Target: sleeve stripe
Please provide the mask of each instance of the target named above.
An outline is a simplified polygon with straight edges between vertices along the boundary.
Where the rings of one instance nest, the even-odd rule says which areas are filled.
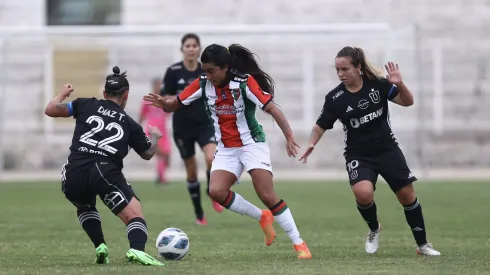
[[[388,97],[389,99],[392,93],[397,87],[394,85],[393,84],[389,92],[388,93]]]
[[[200,88],[191,93],[183,93],[185,92],[180,93],[178,97],[182,104],[184,105],[188,105],[195,100],[201,97],[202,91],[202,89]]]
[[[74,111],[73,110],[73,106],[72,102],[70,102],[67,104],[68,110],[68,112],[70,116],[73,116]]]
[[[252,97],[256,100],[255,103],[259,106],[267,104],[272,98],[272,96],[271,95],[267,93],[263,93],[262,91],[255,91],[252,86],[251,88],[248,84],[246,87],[246,91],[249,97],[252,98]]]
[[[247,88],[253,96],[257,98],[258,101],[262,104],[266,104],[271,97],[272,97],[271,94],[267,93],[261,89],[261,88],[256,81],[252,76],[249,76],[247,80]]]
[[[272,102],[272,97],[268,99],[266,103],[262,106],[262,110],[264,110],[267,105],[271,102]]]
[[[201,79],[197,78],[188,86],[177,96],[180,100],[183,105],[188,105],[192,103],[194,101],[202,97],[202,91],[201,87],[200,80]]]

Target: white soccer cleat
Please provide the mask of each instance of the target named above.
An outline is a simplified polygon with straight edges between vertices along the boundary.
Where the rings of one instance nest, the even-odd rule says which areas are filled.
[[[379,244],[379,235],[382,229],[382,227],[380,223],[379,226],[377,230],[375,231],[373,231],[369,230],[366,240],[365,245],[365,249],[368,254],[374,254],[378,250]]]
[[[434,249],[431,243],[427,243],[423,245],[422,245],[417,248],[416,253],[420,255],[433,256],[440,256],[441,254],[440,252]]]

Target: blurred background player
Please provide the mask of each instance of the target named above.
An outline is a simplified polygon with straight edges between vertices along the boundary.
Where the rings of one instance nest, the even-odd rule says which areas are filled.
[[[216,147],[216,140],[214,134],[214,128],[205,110],[204,99],[200,99],[187,106],[185,106],[173,114],[172,124],[174,141],[184,162],[186,169],[188,190],[192,200],[196,217],[196,223],[200,225],[208,224],[201,204],[201,198],[200,183],[198,179],[198,173],[197,162],[195,156],[195,143],[198,143],[204,153],[207,169],[207,193],[209,196],[209,183],[211,164],[213,160]],[[198,60],[201,50],[200,39],[196,34],[190,33],[183,36],[181,40],[181,49],[183,56],[183,61],[174,64],[168,68],[163,79],[163,83],[161,91],[162,96],[171,98],[179,94],[191,83],[203,73],[200,62]],[[213,207],[218,213],[223,211],[222,206],[212,200]]]
[[[379,246],[378,241],[382,227],[377,218],[377,209],[374,200],[375,185],[379,174],[384,178],[403,206],[407,222],[411,229],[417,245],[416,253],[433,256],[441,255],[427,241],[424,220],[421,206],[414,192],[413,182],[417,180],[410,170],[391,128],[389,119],[388,100],[405,107],[413,105],[414,101],[411,93],[404,83],[397,64],[390,62],[385,66],[388,73],[387,79],[383,77],[383,71],[375,67],[367,61],[364,52],[361,48],[345,47],[336,56],[335,65],[339,79],[343,82],[326,95],[322,112],[311,132],[308,148],[300,159],[306,163],[309,156],[325,131],[332,128],[336,120],[340,120],[344,126],[346,147],[345,148],[346,169],[349,175],[350,183],[357,202],[357,207],[361,215],[370,228],[365,243],[366,252],[372,254],[376,252]]]
[[[149,136],[149,126],[153,126],[158,128],[162,134],[162,138],[159,139],[158,146],[156,154],[157,158],[156,166],[157,172],[157,178],[156,183],[167,184],[166,171],[167,167],[169,166],[170,160],[171,145],[166,126],[167,120],[169,116],[167,112],[166,114],[161,108],[157,108],[144,101],[143,102],[141,107],[139,123],[142,124],[144,121],[145,123],[143,127],[145,129],[145,133]],[[161,84],[161,80],[158,78],[152,80],[152,92],[156,94],[160,93]]]
[[[126,254],[126,259],[131,262],[147,265],[163,266],[163,264],[144,252],[147,239],[148,229],[142,214],[141,205],[132,188],[122,173],[123,161],[131,147],[145,160],[151,159],[156,151],[161,133],[157,127],[149,127],[151,139],[146,136],[141,126],[132,119],[124,110],[127,103],[129,92],[129,83],[124,73],[120,74],[119,67],[114,67],[112,75],[107,76],[105,85],[104,96],[105,100],[99,100],[95,98],[80,98],[68,103],[61,103],[74,90],[70,84],[66,85],[62,92],[48,103],[45,109],[45,114],[50,117],[74,117],[76,124],[67,162],[62,169],[62,190],[66,197],[77,209],[77,214],[80,223],[96,248],[96,258],[95,263],[104,264],[109,263],[108,251],[102,229],[101,218],[96,208],[96,196],[98,195],[105,205],[125,223],[130,247]]]
[[[311,258],[311,254],[306,244],[301,238],[292,215],[286,203],[278,197],[274,189],[269,147],[266,141],[265,133],[254,115],[257,107],[273,116],[286,138],[286,148],[289,157],[295,157],[297,145],[287,119],[273,101],[274,83],[271,77],[261,69],[251,52],[242,46],[234,44],[227,48],[220,45],[212,44],[205,49],[202,56],[204,75],[194,81],[179,96],[163,98],[151,93],[143,98],[147,100],[169,112],[173,112],[204,97],[208,113],[214,122],[218,146],[211,170],[211,177],[210,196],[230,211],[257,219],[264,233],[266,245],[271,245],[276,235],[272,225],[274,218],[288,235],[300,259]],[[250,174],[254,188],[259,198],[268,209],[263,211],[239,195],[230,190],[234,183],[240,179],[244,169]]]

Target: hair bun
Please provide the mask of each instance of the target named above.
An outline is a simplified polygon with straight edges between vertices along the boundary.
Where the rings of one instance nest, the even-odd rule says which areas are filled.
[[[120,71],[120,68],[118,66],[114,66],[112,70],[114,74],[119,75]]]

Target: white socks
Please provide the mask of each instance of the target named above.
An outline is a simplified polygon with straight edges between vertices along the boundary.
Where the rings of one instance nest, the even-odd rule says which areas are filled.
[[[276,221],[287,234],[288,236],[295,245],[299,245],[303,243],[303,241],[300,237],[300,234],[298,230],[293,217],[290,210],[286,204],[282,199],[278,204],[271,209]]]
[[[223,206],[229,210],[242,215],[246,215],[260,221],[262,214],[262,210],[257,207],[246,200],[240,195],[230,191],[228,197],[225,202]]]

